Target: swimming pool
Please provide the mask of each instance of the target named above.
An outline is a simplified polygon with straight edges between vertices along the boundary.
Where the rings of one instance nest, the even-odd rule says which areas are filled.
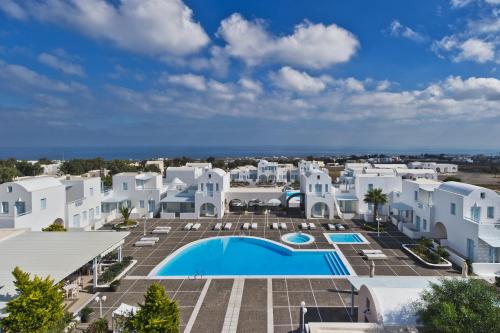
[[[334,250],[295,250],[285,245],[258,237],[242,236],[223,236],[203,239],[193,242],[182,247],[169,256],[150,272],[149,277],[158,277],[165,278],[201,276],[206,277],[228,277],[245,276],[250,277],[285,276],[330,276],[334,275],[341,276],[351,275],[353,271],[341,253]]]
[[[324,235],[327,239],[329,243],[334,244],[369,244],[369,242],[362,234],[358,233],[325,233]]]
[[[306,234],[304,234],[300,232],[296,232],[294,233],[290,233],[284,234],[281,238],[282,241],[289,244],[298,245],[305,245],[313,243],[315,239],[312,235]]]

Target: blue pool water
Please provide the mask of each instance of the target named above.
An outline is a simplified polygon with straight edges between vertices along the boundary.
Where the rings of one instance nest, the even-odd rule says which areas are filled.
[[[233,237],[226,237],[208,238],[184,248],[157,270],[155,269],[152,273],[157,276],[192,276],[196,275],[211,276],[259,276],[280,275],[284,276],[303,275],[350,275],[348,270],[338,255],[336,251],[296,251],[261,238],[231,236]]]
[[[292,233],[294,234],[289,234],[285,235],[285,238],[288,242],[296,244],[302,244],[307,243],[311,241],[311,236],[305,234],[297,233]]]
[[[355,233],[333,233],[326,236],[334,243],[365,243],[366,241],[359,234]]]

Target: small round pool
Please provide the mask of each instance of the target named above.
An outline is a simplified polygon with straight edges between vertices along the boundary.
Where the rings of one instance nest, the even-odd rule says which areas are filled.
[[[281,239],[284,242],[288,244],[297,245],[306,245],[312,243],[315,239],[312,235],[306,234],[299,232],[295,232],[297,233],[288,233],[282,236]]]

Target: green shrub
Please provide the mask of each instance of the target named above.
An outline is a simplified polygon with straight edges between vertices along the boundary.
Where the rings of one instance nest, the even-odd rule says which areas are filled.
[[[118,286],[119,287],[121,283],[120,280],[116,280],[112,282],[111,281],[110,287],[110,291],[114,292],[118,290]]]
[[[85,332],[88,333],[108,333],[109,329],[108,328],[108,322],[106,319],[102,318],[100,318],[91,323],[88,328]]]
[[[122,262],[118,262],[111,265],[108,268],[101,276],[101,280],[103,283],[107,283],[111,281],[123,271],[130,263],[132,259],[133,258],[128,256],[123,258]]]
[[[80,318],[82,323],[87,323],[89,319],[91,314],[93,313],[93,309],[87,306],[80,311]]]

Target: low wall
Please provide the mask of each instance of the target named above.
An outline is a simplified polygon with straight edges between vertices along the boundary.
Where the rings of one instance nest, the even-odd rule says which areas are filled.
[[[474,274],[484,277],[489,277],[500,276],[500,263],[473,263],[472,266]]]
[[[196,213],[180,213],[180,219],[198,219],[198,217]]]
[[[175,213],[161,212],[160,217],[163,219],[174,219],[176,218]]]

